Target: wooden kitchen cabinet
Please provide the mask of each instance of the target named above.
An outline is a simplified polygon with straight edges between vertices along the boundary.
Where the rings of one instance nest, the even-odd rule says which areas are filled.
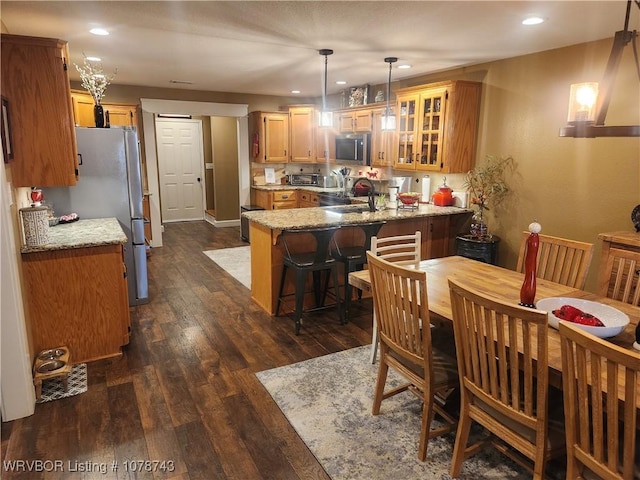
[[[334,129],[329,127],[317,127],[316,132],[316,139],[315,143],[316,151],[316,163],[322,164],[323,163],[336,163],[336,148],[335,141],[336,133]]]
[[[394,165],[394,157],[395,149],[394,145],[395,131],[382,131],[382,118],[386,112],[386,107],[373,110],[372,115],[371,152],[370,151],[371,166],[376,167],[385,167]],[[396,110],[392,108],[392,113]]]
[[[272,209],[282,209],[297,208],[298,204],[297,199],[297,194],[295,190],[284,190],[280,191],[276,191],[272,192]]]
[[[297,191],[298,204],[298,208],[319,207],[319,201],[318,194],[313,192],[305,191]]]
[[[471,169],[474,164],[477,135],[481,84],[476,82],[462,81],[449,81],[398,90],[396,94],[396,123],[397,153],[393,167],[403,170],[432,171],[444,173],[464,173]]]
[[[356,110],[337,112],[338,120],[338,127],[341,133],[370,132],[372,129],[372,113],[371,109],[360,109]]]
[[[288,112],[264,112],[257,111],[249,113],[249,125],[250,157],[253,162],[264,163],[287,163],[289,160],[289,116]]]
[[[71,94],[72,96],[74,120],[76,126],[87,127],[95,127],[94,112],[94,107],[95,103],[90,94],[72,90]],[[130,126],[139,127],[137,123],[137,105],[106,103],[103,102],[102,105],[105,112],[109,112],[110,126]]]
[[[123,255],[123,245],[116,244],[82,248],[44,251],[22,254],[22,266],[33,344],[35,352],[64,345],[70,348],[72,363],[80,363],[120,355],[122,346],[129,343],[130,318],[128,302],[126,271]]]
[[[77,184],[77,151],[68,70],[68,55],[67,42],[56,39],[1,34],[1,95],[6,99],[9,118],[12,157],[9,163],[11,170],[11,180],[14,187],[39,186],[69,186]]]
[[[315,163],[316,157],[314,138],[315,123],[315,111],[314,107],[290,107],[289,112],[289,124],[290,132],[289,139],[290,143],[289,148],[290,154],[289,161],[293,163]]]
[[[252,204],[263,208],[267,210],[279,209],[298,208],[298,201],[297,192],[294,190],[285,190],[271,191],[255,189],[251,189],[251,200]]]

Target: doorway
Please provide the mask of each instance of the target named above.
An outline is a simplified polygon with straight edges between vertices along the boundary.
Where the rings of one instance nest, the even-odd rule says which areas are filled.
[[[204,200],[205,196],[205,187],[203,167],[204,163],[202,128],[202,122],[198,120],[161,118],[157,117],[156,124],[158,167],[160,189],[162,222],[169,222],[203,220],[206,207]]]

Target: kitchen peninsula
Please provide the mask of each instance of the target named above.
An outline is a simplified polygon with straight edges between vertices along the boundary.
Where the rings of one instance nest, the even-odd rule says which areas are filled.
[[[64,346],[69,347],[71,363],[80,363],[120,355],[122,346],[129,343],[130,316],[128,303],[126,271],[123,254],[123,246],[127,238],[116,217],[115,218],[85,219],[73,223],[57,225],[49,228],[49,242],[43,245],[22,247],[23,270],[34,352]]]
[[[332,207],[320,207],[244,212],[243,214],[250,222],[251,253],[252,299],[272,316],[275,312],[283,262],[283,253],[279,238],[282,230],[289,229],[321,228],[338,226],[342,227],[335,235],[336,241],[343,245],[356,244],[361,237],[361,232],[357,225],[374,221],[386,221],[378,236],[383,237],[414,233],[417,229],[422,232],[422,259],[436,258],[451,255],[454,249],[455,237],[466,229],[473,210],[454,207],[440,207],[428,204],[422,204],[413,208],[388,209],[374,212],[364,211],[363,204]],[[289,281],[285,286],[285,294],[293,292],[293,284]]]

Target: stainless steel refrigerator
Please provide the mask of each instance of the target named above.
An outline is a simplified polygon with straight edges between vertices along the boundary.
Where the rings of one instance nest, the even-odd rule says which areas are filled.
[[[128,238],[124,250],[128,284],[129,304],[133,306],[148,303],[148,286],[146,249],[144,232],[143,197],[139,144],[135,129],[131,127],[99,128],[90,128],[76,127],[76,132],[79,160],[79,177],[76,186],[47,188],[43,190],[44,200],[53,206],[56,216],[76,212],[81,219],[116,217]]]

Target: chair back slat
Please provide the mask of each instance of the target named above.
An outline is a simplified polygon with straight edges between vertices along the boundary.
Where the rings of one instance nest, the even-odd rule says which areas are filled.
[[[466,452],[475,450],[478,445],[466,446],[471,420],[479,423],[496,437],[507,441],[508,445],[533,461],[534,479],[542,479],[547,456],[556,455],[562,451],[562,447],[548,447],[548,329],[546,312],[507,303],[483,294],[465,285],[457,279],[448,278],[449,285],[459,374],[462,391],[461,420],[466,425],[459,430],[452,461],[451,476],[458,476]],[[508,449],[500,448],[505,454]]]
[[[414,234],[379,238],[375,236],[371,238],[371,250],[373,254],[386,260],[401,265],[418,265],[421,259],[421,233],[418,229]]]
[[[640,252],[620,249],[615,248],[611,248],[607,257],[604,261],[605,265],[600,271],[598,281],[598,293],[603,296],[607,297],[637,306],[640,306]]]
[[[560,322],[559,330],[561,339],[564,401],[567,445],[567,479],[581,478],[583,469],[587,468],[604,480],[631,480],[640,474],[640,447],[637,443],[638,416],[636,406],[640,380],[640,354],[625,349],[591,335],[566,322]],[[602,372],[606,372],[607,382],[602,381]],[[620,401],[620,392],[623,392],[623,402]]]
[[[584,288],[588,271],[593,255],[593,244],[546,235],[539,234],[539,243],[536,274],[537,278],[545,279],[561,284],[581,289]],[[524,261],[526,257],[527,241],[531,232],[525,231],[522,235],[522,239],[516,268],[517,272],[524,272]]]
[[[431,342],[429,329],[421,329],[422,321],[429,318],[426,278],[426,273],[418,270],[409,270],[368,253],[368,259],[374,304],[374,308],[381,338],[397,347],[405,358],[418,364],[423,364],[425,358],[431,358]],[[376,261],[371,263],[371,257]]]

